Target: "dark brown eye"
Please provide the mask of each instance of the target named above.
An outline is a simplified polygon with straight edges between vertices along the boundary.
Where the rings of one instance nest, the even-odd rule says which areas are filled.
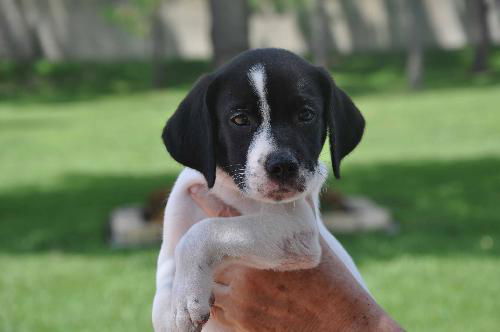
[[[303,109],[298,115],[298,120],[301,122],[310,122],[315,118],[315,114],[312,110],[308,109]]]
[[[238,113],[238,114],[233,115],[230,120],[236,125],[239,126],[246,126],[250,125],[250,120],[248,116],[246,114],[242,113]]]

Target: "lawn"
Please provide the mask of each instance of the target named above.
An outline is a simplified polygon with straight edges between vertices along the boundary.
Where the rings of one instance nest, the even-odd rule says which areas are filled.
[[[152,190],[172,184],[180,168],[167,155],[159,139],[162,126],[197,74],[208,67],[204,62],[188,66],[171,65],[173,76],[187,72],[181,83],[172,78],[166,90],[152,91],[147,87],[147,66],[128,65],[124,74],[117,67],[103,74],[100,65],[55,67],[43,63],[35,65],[36,76],[25,72],[19,81],[0,79],[0,331],[149,331],[157,247],[134,250],[111,250],[104,244],[104,224],[110,210],[118,205],[139,202]],[[402,59],[399,55],[341,58],[332,68],[340,84],[351,94],[367,118],[367,130],[362,145],[343,163],[343,180],[329,180],[329,186],[351,194],[366,195],[391,209],[400,226],[398,234],[362,234],[339,237],[358,264],[374,296],[408,331],[496,331],[500,323],[500,141],[500,76],[492,74],[471,77],[464,68],[469,52],[436,54],[430,57],[427,88],[417,93],[409,93],[404,86]],[[10,73],[11,79],[21,69],[0,63],[0,73]],[[491,63],[499,72],[500,55],[497,51]],[[75,72],[84,78],[70,80]],[[105,82],[93,86],[93,79]]]

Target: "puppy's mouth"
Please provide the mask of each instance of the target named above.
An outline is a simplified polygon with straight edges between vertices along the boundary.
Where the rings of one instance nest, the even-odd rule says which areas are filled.
[[[267,193],[264,197],[267,199],[274,201],[279,202],[291,199],[295,197],[298,193],[299,192],[288,190],[290,189],[281,189]]]
[[[258,191],[261,196],[267,200],[270,200],[276,202],[280,202],[293,200],[295,198],[305,191],[305,185],[287,185],[278,183],[274,181],[268,181],[267,183],[259,187]]]

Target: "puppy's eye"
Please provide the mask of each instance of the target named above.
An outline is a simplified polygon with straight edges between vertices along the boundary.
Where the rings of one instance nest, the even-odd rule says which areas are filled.
[[[233,115],[230,120],[236,125],[239,126],[246,126],[250,125],[250,120],[248,116],[246,114],[242,113],[238,113],[234,115]]]
[[[312,110],[308,109],[303,109],[298,115],[298,120],[301,122],[310,122],[315,118],[315,114]]]

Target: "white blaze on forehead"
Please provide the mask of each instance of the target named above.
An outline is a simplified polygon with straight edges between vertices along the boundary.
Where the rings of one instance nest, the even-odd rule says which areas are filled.
[[[263,122],[262,125],[270,126],[270,109],[266,98],[267,96],[267,90],[266,88],[267,78],[264,65],[259,63],[253,66],[249,69],[248,76],[250,84],[259,98],[259,110],[260,110]]]
[[[263,64],[256,64],[249,69],[248,74],[248,80],[259,100],[259,111],[261,115],[262,122],[255,133],[249,148],[245,173],[246,190],[254,193],[266,184],[268,180],[264,165],[267,158],[268,154],[274,150],[274,141],[271,134],[270,115],[270,108],[267,99],[267,91],[266,87],[267,79],[265,68]]]

